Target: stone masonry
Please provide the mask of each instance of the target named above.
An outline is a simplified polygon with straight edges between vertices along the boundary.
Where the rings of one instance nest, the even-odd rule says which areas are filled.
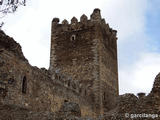
[[[0,33],[0,103],[3,105],[13,105],[17,106],[38,112],[45,111],[55,112],[60,109],[61,105],[63,104],[65,100],[74,102],[79,104],[81,108],[82,117],[83,116],[90,115],[94,116],[94,112],[92,111],[90,103],[86,100],[81,98],[84,98],[84,94],[79,92],[79,83],[76,83],[71,77],[63,75],[63,74],[55,72],[56,79],[51,79],[51,73],[47,70],[43,68],[41,69],[34,67],[29,64],[27,59],[23,56],[20,45],[13,40],[13,39],[8,36],[6,36],[1,30]]]
[[[50,69],[51,74],[54,69],[58,70],[62,73],[71,76],[75,81],[79,83],[80,88],[80,92],[84,92],[87,100],[93,105],[92,107],[95,112],[99,114],[107,111],[111,109],[115,106],[115,100],[119,93],[118,90],[118,81],[117,58],[117,44],[116,31],[111,29],[108,24],[106,24],[104,19],[101,18],[100,9],[95,9],[91,15],[89,21],[86,15],[82,15],[79,22],[74,16],[71,20],[71,24],[68,24],[68,21],[64,20],[60,25],[58,18],[54,18],[52,22],[51,42]],[[55,79],[54,73],[51,79]]]
[[[147,95],[144,93],[138,93],[137,96],[133,94],[129,94],[119,95],[118,86],[117,50],[117,44],[116,31],[111,29],[108,24],[106,24],[104,19],[101,18],[100,9],[95,9],[91,15],[89,21],[86,15],[82,15],[79,22],[74,16],[71,20],[70,25],[67,20],[63,20],[60,25],[58,18],[54,18],[52,22],[51,43],[51,48],[50,65],[49,70],[43,68],[39,68],[30,65],[28,61],[24,56],[20,45],[12,38],[8,36],[2,31],[0,29],[0,120],[134,120],[160,120],[160,109],[160,72],[156,77],[151,92]],[[148,117],[137,117],[133,114],[146,114],[151,115]]]

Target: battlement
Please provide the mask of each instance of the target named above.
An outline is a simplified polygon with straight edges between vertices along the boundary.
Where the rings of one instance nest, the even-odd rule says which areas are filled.
[[[80,31],[86,29],[88,29],[97,25],[99,25],[104,29],[107,34],[115,36],[115,37],[117,40],[116,35],[117,31],[112,29],[112,28],[109,27],[109,24],[106,24],[105,19],[101,18],[101,14],[100,9],[96,8],[90,16],[90,19],[88,19],[88,17],[84,14],[80,17],[80,21],[75,17],[72,18],[70,22],[70,24],[65,18],[60,24],[60,22],[59,18],[53,18],[52,23],[52,32],[53,34],[51,35],[56,36],[58,34],[64,33],[65,32]]]

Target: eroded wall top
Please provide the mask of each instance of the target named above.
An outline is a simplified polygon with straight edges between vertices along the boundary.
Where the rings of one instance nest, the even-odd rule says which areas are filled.
[[[22,52],[21,46],[15,41],[13,40],[14,39],[8,36],[1,30],[0,31],[0,52],[4,51],[2,50],[5,49],[11,52],[19,58],[27,62],[29,61],[24,57],[24,56]]]

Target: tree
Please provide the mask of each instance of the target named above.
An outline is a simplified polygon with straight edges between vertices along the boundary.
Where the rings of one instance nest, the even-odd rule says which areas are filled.
[[[19,6],[25,6],[26,4],[26,0],[0,0],[0,20],[2,18],[9,13],[14,13],[17,9]],[[2,27],[4,24],[4,22],[0,22],[0,29],[2,29]]]
[[[0,0],[0,18],[4,17],[6,14],[10,13],[14,13],[17,9],[18,7],[22,5],[23,6],[27,5],[26,4],[26,0]]]

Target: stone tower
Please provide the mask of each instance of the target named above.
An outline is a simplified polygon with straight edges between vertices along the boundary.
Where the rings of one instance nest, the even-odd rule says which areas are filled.
[[[102,113],[109,110],[115,106],[115,100],[119,93],[118,88],[118,79],[117,56],[117,43],[116,30],[112,30],[109,25],[105,23],[105,20],[101,18],[100,10],[95,8],[91,15],[89,21],[86,15],[82,15],[80,19],[80,23],[74,16],[71,20],[70,25],[67,20],[63,20],[60,25],[58,18],[54,18],[52,22],[51,41],[50,64],[49,70],[52,72],[58,69],[60,72],[72,77],[72,79],[79,82],[79,87],[84,89],[80,89],[80,92],[84,92],[84,96],[93,106],[93,110],[97,113]],[[53,77],[54,80],[54,74]]]

